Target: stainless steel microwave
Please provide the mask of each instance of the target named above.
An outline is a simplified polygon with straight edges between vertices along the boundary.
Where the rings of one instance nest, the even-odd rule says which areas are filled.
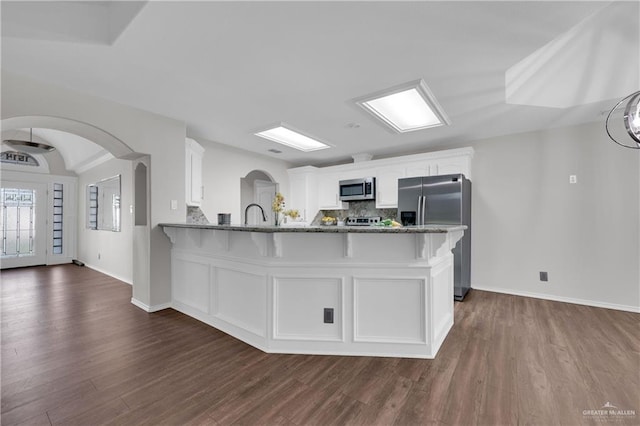
[[[375,186],[376,177],[366,177],[366,178],[343,180],[339,181],[339,188],[340,200],[344,201],[367,200],[374,200],[376,191]]]

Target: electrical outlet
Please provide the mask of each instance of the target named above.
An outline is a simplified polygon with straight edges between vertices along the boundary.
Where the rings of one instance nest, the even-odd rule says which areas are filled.
[[[332,308],[324,308],[324,323],[330,324],[334,323],[334,309]]]
[[[540,278],[540,281],[547,282],[548,280],[548,272],[541,271],[539,274]]]

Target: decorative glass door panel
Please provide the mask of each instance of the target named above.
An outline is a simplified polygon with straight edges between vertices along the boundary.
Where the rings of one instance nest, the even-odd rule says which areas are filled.
[[[0,188],[0,198],[2,201],[2,256],[33,256],[35,232],[35,213],[36,195],[34,190],[10,188]]]
[[[2,264],[2,268],[44,264],[46,260],[46,218],[44,212],[46,212],[46,189],[41,185],[34,184],[30,185],[26,184],[13,187],[6,187],[0,188],[0,245]]]

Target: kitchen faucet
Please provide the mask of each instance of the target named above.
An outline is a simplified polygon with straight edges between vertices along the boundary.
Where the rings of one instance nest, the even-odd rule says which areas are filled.
[[[245,209],[245,219],[244,224],[247,225],[248,221],[247,223],[248,218],[247,213],[250,207],[255,206],[259,208],[262,214],[263,220],[265,223],[267,220],[267,218],[263,209],[260,205],[255,203],[250,203]]]

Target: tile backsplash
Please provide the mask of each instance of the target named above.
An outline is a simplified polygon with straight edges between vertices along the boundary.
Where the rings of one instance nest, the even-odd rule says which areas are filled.
[[[397,216],[397,209],[390,208],[386,209],[377,209],[374,200],[367,200],[365,201],[352,201],[348,202],[349,208],[345,210],[320,210],[312,222],[312,225],[319,225],[320,221],[323,216],[329,216],[338,218],[338,220],[344,220],[348,217],[357,217],[378,216],[384,219],[390,218],[394,220]]]
[[[195,206],[187,206],[187,210],[186,223],[193,224],[208,224],[210,223],[205,215],[199,207]]]

